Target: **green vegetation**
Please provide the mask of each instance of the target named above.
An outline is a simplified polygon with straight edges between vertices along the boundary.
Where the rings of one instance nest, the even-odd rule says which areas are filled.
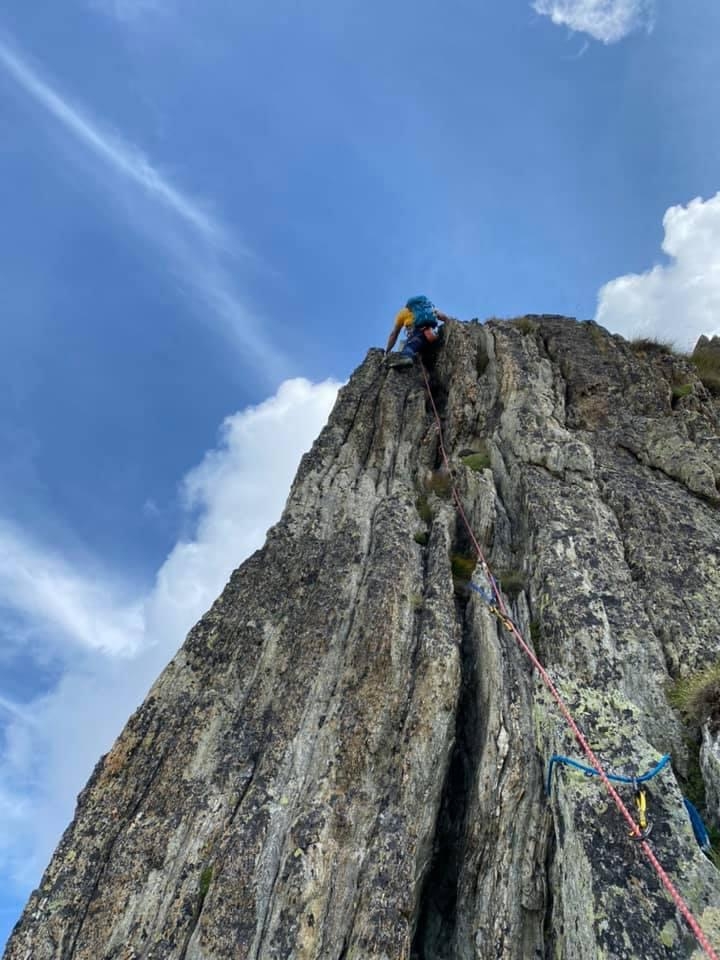
[[[534,646],[537,646],[542,636],[541,624],[539,620],[537,619],[531,621],[529,626],[531,639]]]
[[[433,514],[426,495],[422,494],[416,499],[415,503],[416,509],[421,520],[427,524],[429,524],[433,518]]]
[[[516,598],[525,588],[526,584],[522,571],[516,570],[507,570],[498,573],[497,578],[503,590],[511,600]]]
[[[647,355],[676,355],[676,351],[672,342],[659,340],[655,338],[637,338],[630,341],[630,347],[637,353]]]
[[[462,463],[474,471],[480,471],[489,468],[491,465],[490,456],[486,453],[477,452],[462,459]]]
[[[424,483],[424,491],[418,495],[415,501],[415,506],[419,517],[426,524],[430,524],[434,515],[429,496],[433,494],[442,499],[449,499],[452,494],[453,481],[451,476],[443,470],[436,470]],[[425,545],[428,539],[424,541],[418,538],[423,535],[419,533],[415,535],[416,542]]]
[[[428,532],[418,532],[414,534],[414,541],[423,547],[427,545],[429,538]]]
[[[449,499],[452,492],[452,479],[445,471],[439,470],[434,472],[430,478],[426,482],[426,487],[428,491],[443,499]]]
[[[199,884],[199,889],[201,905],[207,895],[212,879],[213,871],[211,866],[206,866],[201,873]]]
[[[716,725],[720,722],[720,660],[704,670],[675,682],[668,692],[668,701],[682,713],[684,718],[694,732],[693,738],[687,741],[688,753],[688,776],[682,780],[683,793],[698,809],[702,817],[706,812],[705,786],[699,761],[700,747],[699,728],[708,721]],[[720,868],[720,832],[715,827],[707,825],[712,850],[710,855],[716,867]]]
[[[471,580],[477,561],[476,557],[472,554],[452,553],[450,557],[452,574],[457,586],[458,584],[465,584]]]
[[[461,462],[469,468],[475,471],[480,471],[488,468],[492,465],[485,441],[483,441],[474,452],[461,458]]]
[[[524,316],[513,319],[512,324],[522,331],[523,335],[527,335],[535,332],[538,328],[538,324],[529,317]]]
[[[696,368],[701,381],[708,390],[715,396],[720,396],[720,350],[704,348],[700,348],[693,353],[690,359]]]
[[[675,384],[672,388],[672,395],[674,399],[680,399],[689,395],[692,391],[692,384],[686,383],[681,384]]]
[[[690,676],[677,680],[668,693],[668,698],[671,704],[680,710],[687,722],[694,726],[700,726],[709,720],[715,723],[720,722],[720,660],[706,669]]]

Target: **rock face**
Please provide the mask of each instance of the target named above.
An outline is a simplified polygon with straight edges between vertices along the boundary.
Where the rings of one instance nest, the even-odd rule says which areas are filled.
[[[660,352],[640,353],[594,324],[544,316],[481,325],[450,322],[431,379],[454,476],[440,469],[438,435],[419,369],[388,370],[373,349],[342,392],[326,429],[301,464],[282,519],[261,549],[235,572],[222,595],[189,636],[80,795],[76,814],[6,948],[5,960],[408,960],[681,958],[702,953],[599,781],[561,766],[547,798],[543,781],[552,753],[585,759],[524,653],[479,595],[466,589],[473,551],[448,489],[453,481],[493,570],[501,578],[513,618],[543,661],[599,757],[609,770],[639,776],[670,752],[674,763],[650,783],[651,846],[717,948],[720,925],[720,875],[694,841],[681,794],[699,751],[665,697],[671,679],[700,669],[720,657],[720,470],[718,409],[686,361]],[[618,786],[625,802],[633,808],[633,789]]]

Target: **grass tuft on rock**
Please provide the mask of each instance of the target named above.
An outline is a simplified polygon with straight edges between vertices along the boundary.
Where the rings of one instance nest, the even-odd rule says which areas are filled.
[[[674,399],[681,399],[692,393],[692,385],[688,383],[683,384],[677,384],[672,387],[672,395]]]
[[[699,377],[704,386],[715,396],[720,396],[720,350],[701,348],[695,350],[690,359],[696,368]]]
[[[478,472],[490,468],[491,464],[490,457],[486,448],[477,451],[462,458],[461,462],[470,469]]]
[[[521,570],[507,570],[499,571],[496,575],[504,593],[512,600],[516,599],[526,586],[525,578]]]
[[[427,490],[442,499],[449,499],[452,493],[452,478],[445,472],[441,470],[436,470],[426,482],[426,486]]]
[[[462,583],[467,583],[471,580],[477,561],[474,555],[458,553],[453,553],[450,556],[452,574],[454,579]]]
[[[201,901],[205,899],[209,890],[212,880],[213,871],[211,866],[206,866],[201,873],[199,884],[199,890]]]
[[[521,331],[525,335],[533,334],[538,328],[538,324],[528,316],[522,316],[512,320],[513,325]]]
[[[429,524],[433,517],[433,513],[428,501],[427,495],[421,494],[423,495],[418,496],[415,502],[416,509],[421,520],[427,524]]]
[[[630,341],[630,347],[635,353],[646,355],[676,355],[676,351],[673,343],[669,341],[665,341],[654,338],[636,338]]]
[[[427,546],[429,540],[429,536],[427,532],[418,532],[414,534],[414,541],[421,546]]]
[[[668,699],[683,715],[687,722],[698,727],[709,721],[716,725],[720,725],[720,661],[717,662],[703,670],[686,678],[682,678],[675,682],[668,693]]]

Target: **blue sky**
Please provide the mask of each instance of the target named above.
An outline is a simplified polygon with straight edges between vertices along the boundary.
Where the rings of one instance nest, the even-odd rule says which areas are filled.
[[[76,0],[41,6],[8,0],[0,14],[0,312],[0,874],[0,944],[4,940],[70,816],[77,791],[187,630],[278,516],[298,459],[326,418],[336,390],[372,345],[384,345],[394,314],[408,296],[422,292],[460,319],[553,311],[598,320],[614,331],[671,338],[687,348],[701,332],[720,333],[720,124],[720,82],[716,65],[720,10],[715,0],[534,0],[375,3],[201,0]]]

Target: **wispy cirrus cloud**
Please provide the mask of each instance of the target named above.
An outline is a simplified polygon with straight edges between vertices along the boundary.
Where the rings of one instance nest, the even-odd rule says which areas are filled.
[[[147,159],[140,150],[101,128],[63,98],[35,73],[27,63],[0,41],[0,63],[25,91],[43,106],[71,133],[86,147],[118,173],[132,181],[148,193],[150,197],[170,210],[212,243],[227,244],[225,231],[200,205],[174,187]]]
[[[140,214],[129,214],[132,221],[148,239],[159,245],[174,267],[175,280],[193,292],[198,302],[198,312],[213,319],[215,325],[239,347],[260,363],[263,372],[271,382],[287,375],[288,361],[262,332],[260,323],[240,296],[227,264],[228,257],[233,261],[233,273],[237,273],[237,259],[257,260],[253,253],[234,239],[224,225],[197,200],[172,183],[142,151],[122,137],[109,131],[49,84],[16,50],[0,39],[0,66],[25,94],[41,106],[94,161],[98,170],[107,176],[103,184],[109,199],[116,200],[118,185],[131,188],[143,202]],[[178,226],[185,227],[186,237],[180,234]]]
[[[0,713],[4,712],[15,719],[25,723],[33,723],[32,718],[22,706],[7,698],[0,695]]]
[[[644,28],[649,30],[652,26],[654,11],[654,0],[534,0],[532,7],[537,13],[550,17],[554,24],[565,26],[574,31],[584,33],[606,44],[617,42],[636,30]]]
[[[98,577],[89,578],[60,554],[40,545],[5,522],[0,522],[0,604],[7,606],[23,619],[37,624],[39,629],[51,629],[54,633],[83,648],[118,655],[131,655],[139,644],[142,624],[141,606],[123,601],[123,589]],[[9,700],[2,705],[10,709]]]
[[[697,197],[685,206],[677,205],[669,208],[663,217],[664,235],[662,250],[671,260],[666,264],[657,264],[643,273],[624,275],[605,284],[598,293],[597,322],[616,332],[633,337],[655,337],[676,342],[685,349],[692,348],[700,335],[720,335],[720,193],[705,201]]]

